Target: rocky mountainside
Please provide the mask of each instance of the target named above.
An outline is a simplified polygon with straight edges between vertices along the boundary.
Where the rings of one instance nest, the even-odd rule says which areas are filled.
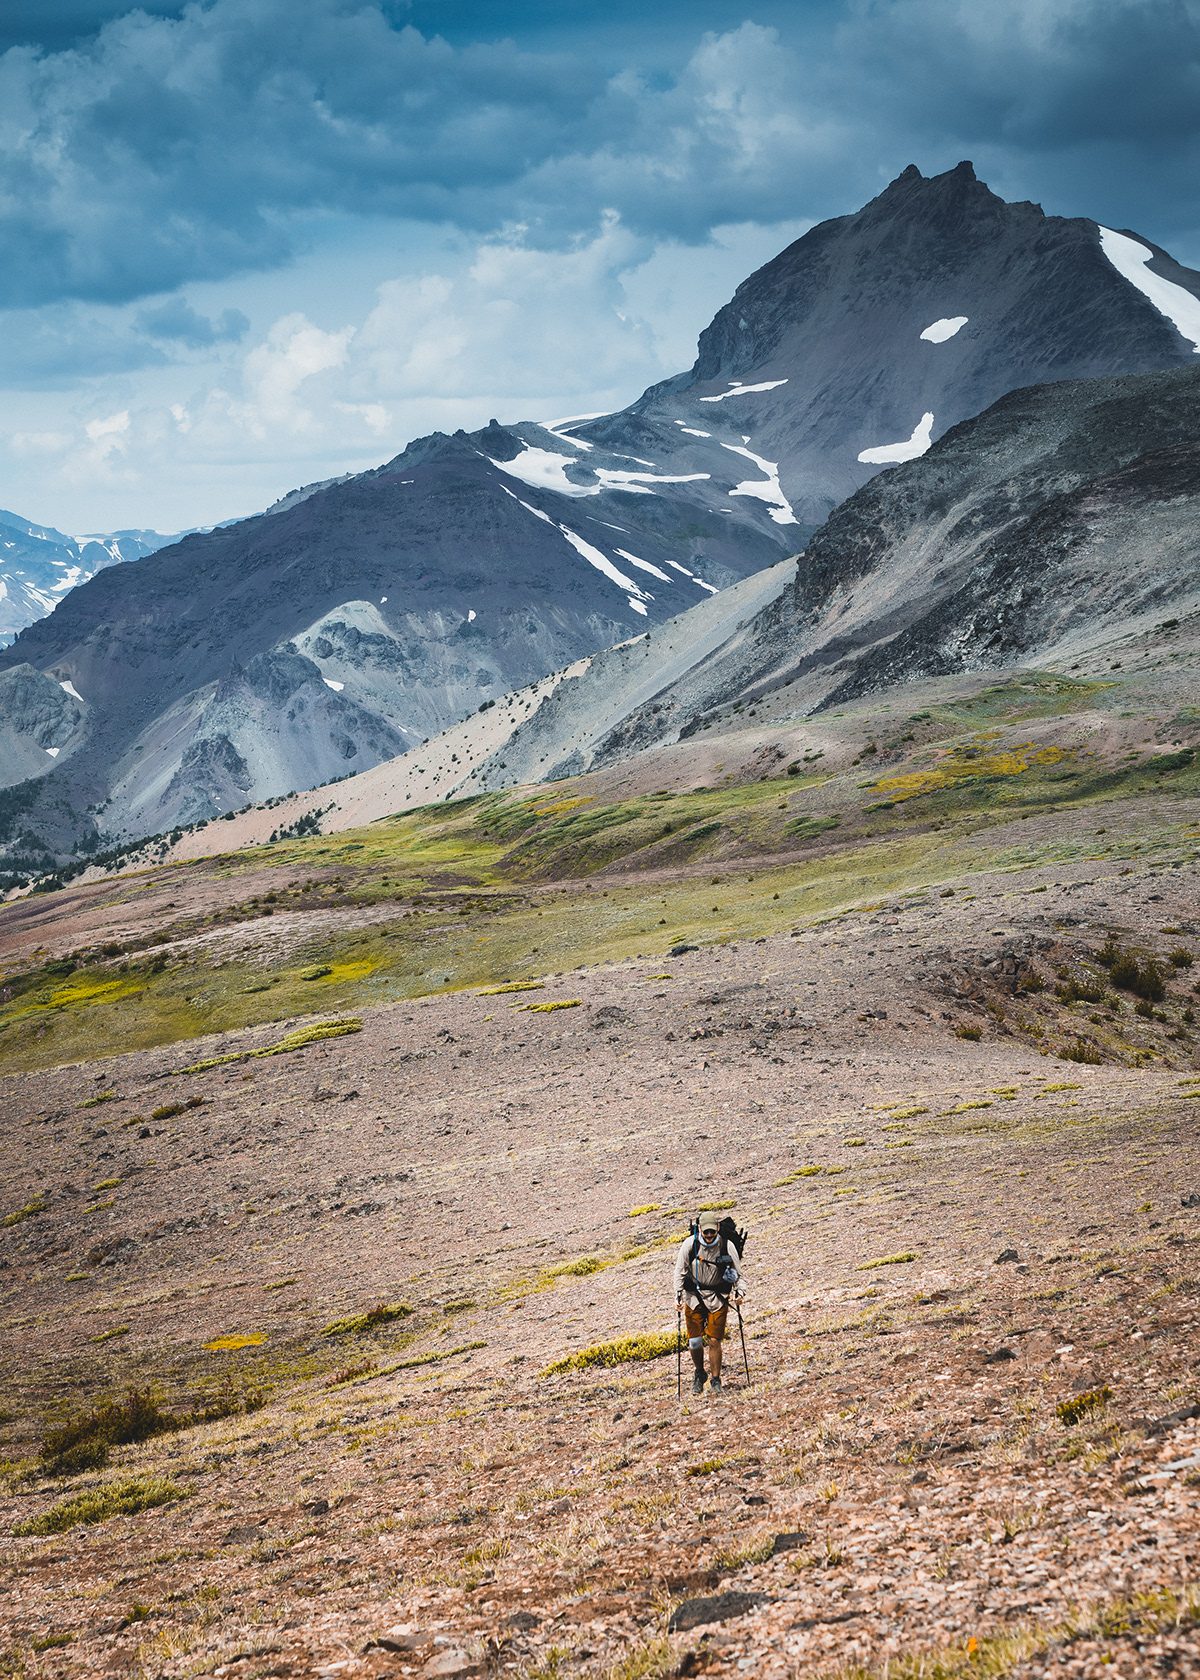
[[[130,568],[105,569],[0,653],[0,785],[12,789],[0,820],[11,838],[18,806],[29,834],[59,850],[155,833],[371,768],[460,724],[483,705],[675,617],[708,595],[792,557],[831,507],[891,464],[911,459],[1014,386],[1193,365],[1200,340],[1200,278],[1139,237],[997,199],[966,164],[928,181],[911,167],[860,213],[817,226],[744,284],[701,337],[696,365],[614,416],[501,426],[419,439],[379,470],[294,491],[263,515],[189,537]],[[808,668],[927,619],[930,602],[953,594],[943,565],[932,591],[917,540],[878,616],[860,588],[861,625],[835,613],[842,525],[830,526],[801,570],[795,606],[782,595],[753,634],[744,626],[690,678],[677,648],[658,674],[679,702],[647,696],[626,731],[624,699],[576,721],[561,759],[579,767],[589,756],[660,738],[758,677],[764,662]],[[998,410],[988,444],[1015,425],[1012,474],[1022,472],[1020,407]],[[539,775],[558,761],[541,741],[535,756]]]
[[[692,370],[649,390],[626,411],[572,429],[575,438],[710,470],[718,480],[732,452],[769,458],[793,517],[810,529],[881,468],[922,454],[932,441],[1016,387],[1191,364],[1200,345],[1200,277],[1142,236],[1104,228],[1089,219],[1046,216],[1035,203],[1008,204],[988,190],[966,162],[931,180],[911,166],[862,211],[818,225],[744,282],[701,337]]]
[[[140,559],[178,540],[177,535],[165,535],[149,530],[127,530],[101,535],[67,536],[57,530],[37,524],[9,511],[0,510],[0,643],[10,643],[18,632],[54,610],[66,593],[111,564]]]
[[[379,764],[517,688],[657,622],[782,557],[789,544],[760,503],[747,501],[735,522],[706,523],[695,480],[682,483],[598,452],[588,473],[571,472],[551,433],[491,426],[476,434],[422,439],[381,470],[288,498],[269,514],[189,537],[137,567],[104,572],[23,635],[0,660],[27,685],[70,686],[82,702],[73,733],[37,744],[64,755],[50,781],[75,810],[101,804],[108,834],[155,832]],[[30,773],[14,752],[5,765],[10,785]]]
[[[779,568],[780,586],[755,614],[680,671],[669,640],[650,638],[638,694],[610,678],[602,661],[557,688],[532,720],[477,768],[474,787],[537,779],[540,764],[573,774],[732,721],[735,706],[783,723],[919,678],[1041,662],[1118,662],[1123,642],[1200,607],[1200,366],[1156,373],[1045,385],[1008,394],[979,417],[953,429],[920,458],[880,474],[839,508],[813,538],[796,570]],[[605,694],[580,699],[597,680],[608,680]]]

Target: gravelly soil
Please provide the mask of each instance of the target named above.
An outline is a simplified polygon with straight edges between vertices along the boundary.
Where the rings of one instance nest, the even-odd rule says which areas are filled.
[[[1077,966],[1111,926],[1161,954],[1187,934],[1196,894],[1190,867],[1151,878],[1093,862],[1058,871],[1044,896],[992,876],[965,894],[845,917],[804,933],[560,976],[533,994],[444,996],[366,1012],[360,1032],[280,1056],[173,1074],[200,1057],[277,1043],[278,1026],[3,1081],[4,1209],[35,1209],[0,1231],[7,1412],[3,1623],[9,1666],[31,1673],[274,1674],[565,1672],[803,1674],[941,1648],[941,1673],[1150,1676],[1197,1667],[1197,1632],[1185,1593],[1197,1570],[1198,1382],[1200,1210],[1181,1205],[1200,1184],[1191,1042],[1179,1018],[1191,975],[1178,975],[1168,1022],[1087,1019],[1087,1008],[1014,992],[1023,976]],[[697,1201],[730,1201],[751,1232],[746,1326],[751,1388],[731,1346],[724,1395],[677,1402],[673,1357],[546,1375],[550,1362],[606,1338],[675,1329],[669,1264]],[[148,1380],[173,1404],[266,1386],[267,1407],[116,1451],[109,1469],[61,1484],[27,1475],[43,1424],[127,1383]],[[179,1493],[163,1506],[39,1539],[13,1533],[66,1495],[153,1473]],[[1078,1032],[1123,1045],[1124,1066],[1075,1065],[1038,1052]],[[410,1303],[412,1314],[361,1334],[323,1336],[327,1323],[382,1301]],[[1091,1393],[1096,1402],[1071,1424],[1055,1408]],[[521,1004],[578,1000],[572,1008],[531,1014]],[[203,1346],[228,1337],[265,1338],[231,1351]]]

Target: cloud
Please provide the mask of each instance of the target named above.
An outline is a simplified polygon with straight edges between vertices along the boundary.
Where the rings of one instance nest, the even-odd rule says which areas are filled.
[[[137,328],[149,338],[178,342],[192,349],[206,348],[222,341],[239,341],[250,327],[249,319],[239,310],[228,307],[216,321],[198,313],[184,299],[176,297],[154,308],[140,311],[136,318]]]
[[[74,434],[60,431],[42,431],[40,432],[18,432],[11,435],[10,442],[13,451],[20,456],[63,454],[75,441]]]
[[[598,54],[523,52],[509,41],[454,46],[392,22],[376,0],[210,0],[171,18],[131,11],[79,46],[49,54],[18,46],[0,58],[0,167],[7,187],[0,209],[0,307],[64,298],[125,302],[293,259],[329,214],[453,223],[486,238],[522,226],[530,243],[568,247],[609,207],[634,234],[699,242],[721,223],[839,213],[871,194],[913,157],[929,172],[976,152],[1002,188],[1030,191],[1048,177],[1085,210],[1099,172],[1113,177],[1123,209],[1104,198],[1102,212],[1123,225],[1160,217],[1195,221],[1200,46],[1195,0],[841,0],[830,29],[827,8],[796,8],[787,35],[752,22],[703,37],[673,74],[605,73]],[[169,303],[148,311],[145,331],[193,348],[237,335],[237,321],[171,320]]]
[[[84,429],[87,436],[95,447],[96,453],[101,459],[115,450],[124,452],[126,444],[125,435],[130,431],[130,416],[127,409],[109,416],[88,422]]]
[[[300,386],[314,375],[343,366],[355,329],[352,325],[332,334],[313,325],[301,314],[293,313],[275,322],[266,341],[250,352],[243,363],[247,400],[237,411],[246,418],[255,436],[264,436],[268,427],[282,427],[291,431],[306,431],[314,425],[312,412],[296,400]]]

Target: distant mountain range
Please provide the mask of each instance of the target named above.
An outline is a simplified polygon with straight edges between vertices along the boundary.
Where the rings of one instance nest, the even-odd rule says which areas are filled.
[[[969,585],[971,549],[914,463],[954,460],[955,427],[988,409],[987,449],[1024,463],[1022,401],[996,402],[1020,387],[1200,365],[1200,277],[1138,235],[1000,200],[964,165],[928,181],[911,167],[859,213],[819,225],[744,283],[701,336],[696,364],[616,415],[503,425],[418,440],[381,469],[297,491],[263,515],[185,539],[129,566],[106,567],[0,653],[0,786],[20,828],[54,849],[162,831],[380,764],[526,684],[662,624],[693,604],[802,550],[792,611],[786,590],[759,627],[704,655],[707,674],[686,704],[647,695],[636,718],[608,723],[632,741],[691,726],[730,686],[788,668],[815,706],[826,694],[806,673],[848,660],[838,683],[874,682],[867,653],[932,631],[936,606]],[[940,543],[901,567],[869,561],[910,525],[906,555],[917,556],[923,527],[937,527]],[[584,720],[571,734],[572,766],[599,749]],[[998,540],[1004,524],[994,499],[968,516]],[[1186,383],[1147,384],[1143,402],[1170,406]],[[1028,463],[1001,489],[1029,513],[1042,504],[1013,489]],[[1124,472],[1128,454],[1100,449],[1095,460]],[[853,498],[810,544],[813,529],[849,496]],[[558,761],[538,748],[539,774]]]
[[[165,535],[149,530],[124,530],[111,533],[70,536],[0,509],[0,646],[11,642],[19,632],[54,610],[67,593],[109,565],[141,559],[178,540],[179,534]]]

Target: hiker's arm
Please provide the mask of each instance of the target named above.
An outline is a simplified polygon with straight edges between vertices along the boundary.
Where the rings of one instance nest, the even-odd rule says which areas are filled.
[[[674,1291],[677,1301],[682,1294],[688,1271],[688,1262],[691,1245],[690,1238],[681,1245],[678,1252],[674,1269]]]

